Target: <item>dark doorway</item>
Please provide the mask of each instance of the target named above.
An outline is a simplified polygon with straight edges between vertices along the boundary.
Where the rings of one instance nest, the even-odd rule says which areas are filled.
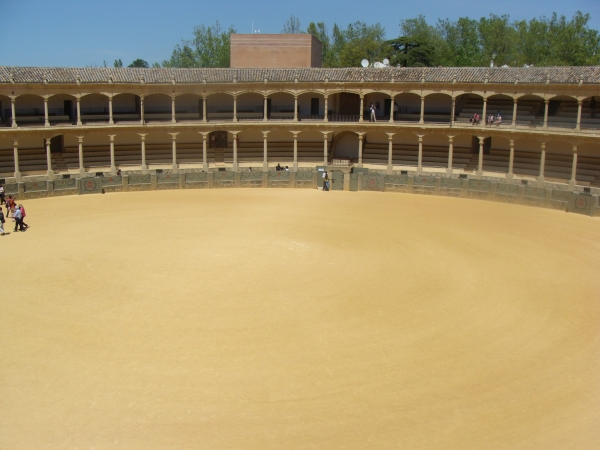
[[[51,137],[50,144],[50,149],[51,153],[62,153],[64,149],[64,137],[63,135],[59,135],[52,138]]]
[[[65,100],[64,103],[64,115],[67,115],[71,121],[73,118],[73,101],[71,100]]]
[[[362,113],[360,110],[360,98],[358,94],[348,93],[345,92],[340,94],[340,115],[361,115]]]
[[[392,100],[390,99],[385,99],[384,102],[384,115],[386,116],[390,116],[391,114],[391,104]]]
[[[267,118],[270,118],[272,106],[272,99],[268,98],[267,101]]]
[[[203,100],[199,98],[198,103],[199,119],[202,120],[203,120],[204,117],[203,116],[204,113],[203,108]]]
[[[319,98],[311,98],[311,115],[318,115],[319,113]]]
[[[227,131],[217,131],[209,133],[209,148],[215,149],[216,148],[227,148]]]
[[[141,113],[141,99],[139,96],[135,95],[134,97],[135,105],[135,113],[138,115],[142,114]]]

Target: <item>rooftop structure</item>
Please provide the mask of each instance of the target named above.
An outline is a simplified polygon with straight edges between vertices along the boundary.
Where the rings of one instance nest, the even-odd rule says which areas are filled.
[[[320,68],[322,64],[322,44],[317,38],[309,34],[231,34],[231,68]]]

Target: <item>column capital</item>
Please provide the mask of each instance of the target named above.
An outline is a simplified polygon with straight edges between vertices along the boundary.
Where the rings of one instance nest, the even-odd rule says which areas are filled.
[[[241,131],[229,131],[229,133],[231,133],[234,137],[238,135]]]
[[[512,147],[514,147],[514,142],[516,141],[512,140],[509,140],[509,145]]]
[[[16,147],[18,146],[18,139],[14,139],[16,140],[13,140],[13,144],[15,148]]]
[[[180,135],[180,132],[171,132],[167,133],[170,134],[172,137],[174,141],[179,133]]]
[[[138,134],[141,138],[142,141],[146,139],[144,138],[148,135],[146,134],[138,133]]]
[[[578,99],[577,101],[578,105],[582,105],[583,101],[582,99]]]
[[[84,136],[77,136],[78,142],[79,143],[83,143]]]
[[[449,142],[452,143],[455,136],[451,135],[448,135]]]
[[[210,133],[209,131],[200,131],[197,133],[202,134],[202,135],[205,140]]]
[[[424,141],[423,140],[424,135],[417,135],[418,137],[418,141],[420,142]]]
[[[485,139],[486,138],[482,136],[478,136],[478,138],[481,145],[483,143]]]
[[[320,131],[324,136],[324,138],[327,138],[328,134],[332,133],[332,131]]]
[[[544,102],[547,106],[548,105],[550,100],[549,99],[545,99]]]
[[[114,142],[114,140],[116,136],[116,134],[112,135],[109,135],[110,141],[113,142]]]
[[[48,95],[44,95],[42,96],[43,98],[45,103],[47,103],[49,99],[50,96]]]
[[[577,153],[578,147],[577,145],[573,145],[573,153]]]
[[[391,140],[393,139],[393,136],[397,133],[390,132],[386,132],[387,136],[388,134],[388,139]]]
[[[543,142],[541,144],[541,149],[544,150],[546,149],[546,144],[547,143]]]
[[[301,131],[291,131],[290,129],[290,131],[294,136],[295,139],[297,136]]]
[[[46,145],[50,145],[51,143],[51,139],[45,139]]]
[[[268,131],[262,131],[262,132],[264,139],[266,139],[268,134],[269,132],[270,134],[270,130]]]

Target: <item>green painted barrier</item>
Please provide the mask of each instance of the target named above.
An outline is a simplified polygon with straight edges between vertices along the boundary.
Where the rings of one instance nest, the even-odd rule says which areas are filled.
[[[137,174],[135,175],[129,175],[128,181],[130,186],[132,185],[136,185],[151,184],[151,175],[149,174]]]
[[[46,191],[48,190],[47,183],[46,181],[34,181],[32,182],[27,182],[23,183],[25,192],[35,192]]]
[[[177,174],[167,173],[165,174],[157,174],[157,183],[160,184],[166,184],[179,183],[179,177]]]
[[[362,174],[362,182],[361,189],[369,191],[384,191],[384,175],[380,174]]]
[[[102,192],[102,182],[100,178],[96,177],[94,178],[83,178],[81,181],[81,194],[93,194]]]
[[[589,194],[574,194],[571,198],[568,204],[567,212],[570,212],[587,215],[594,215],[595,213],[597,198],[596,198]]]

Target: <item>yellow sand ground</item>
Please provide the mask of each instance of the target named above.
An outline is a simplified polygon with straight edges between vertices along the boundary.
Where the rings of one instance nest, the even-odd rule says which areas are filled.
[[[311,190],[227,190],[126,193],[25,201],[31,230],[0,238],[3,260],[3,286],[0,304],[0,449],[530,449],[598,449],[600,441],[600,219],[550,210],[472,200],[398,194],[330,192]]]

